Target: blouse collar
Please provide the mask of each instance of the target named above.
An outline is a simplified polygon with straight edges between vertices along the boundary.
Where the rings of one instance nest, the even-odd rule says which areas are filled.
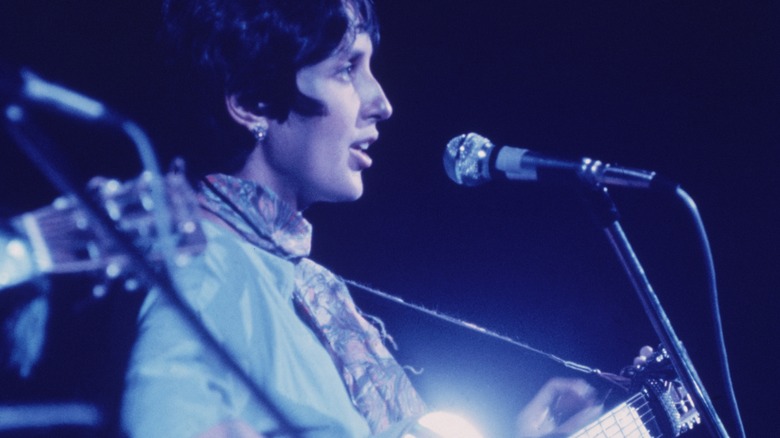
[[[254,182],[223,174],[210,174],[200,182],[199,201],[202,207],[218,217],[249,242],[285,259],[292,259],[309,256],[311,247],[312,225],[303,218],[302,214],[280,199],[275,193]]]

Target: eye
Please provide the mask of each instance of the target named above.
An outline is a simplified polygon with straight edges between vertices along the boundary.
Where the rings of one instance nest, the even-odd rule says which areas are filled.
[[[341,66],[337,72],[337,77],[341,80],[348,82],[351,81],[355,70],[355,64],[351,61]]]
[[[336,74],[339,79],[345,82],[352,82],[359,73],[362,68],[363,68],[366,61],[365,54],[359,51],[355,51],[349,56],[342,59],[342,62],[338,68]]]

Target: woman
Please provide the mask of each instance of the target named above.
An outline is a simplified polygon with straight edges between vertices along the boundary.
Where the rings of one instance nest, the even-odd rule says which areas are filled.
[[[216,134],[199,136],[212,146],[212,154],[194,147],[198,174],[210,172],[199,181],[199,193],[208,245],[204,255],[174,274],[179,291],[204,325],[257,385],[267,401],[261,401],[207,349],[164,296],[151,292],[141,311],[138,337],[127,375],[127,387],[123,405],[123,426],[130,436],[192,437],[271,436],[281,433],[315,437],[399,436],[427,410],[401,369],[384,346],[379,332],[358,313],[344,284],[330,272],[308,259],[312,228],[299,213],[315,202],[355,201],[363,193],[362,172],[371,166],[370,148],[378,138],[377,124],[392,115],[391,105],[371,71],[370,62],[379,34],[371,0],[170,0],[165,7],[167,30],[178,51],[190,59],[198,75],[189,96],[196,96],[199,107],[210,109],[202,124]]]

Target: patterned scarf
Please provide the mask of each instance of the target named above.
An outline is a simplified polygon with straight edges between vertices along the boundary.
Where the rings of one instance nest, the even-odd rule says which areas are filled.
[[[344,282],[327,269],[307,258],[310,252],[312,228],[299,212],[295,211],[271,192],[252,182],[221,174],[208,175],[200,188],[199,200],[202,207],[220,218],[250,243],[296,264],[294,300],[302,315],[314,330],[340,372],[354,405],[367,420],[374,434],[381,432],[396,422],[425,414],[426,407],[412,386],[403,370],[384,345],[379,331],[362,316],[355,305]]]

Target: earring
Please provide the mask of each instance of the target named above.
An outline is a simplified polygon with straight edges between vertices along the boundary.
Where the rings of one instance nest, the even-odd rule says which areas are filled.
[[[261,142],[266,138],[267,134],[267,130],[264,126],[256,125],[251,128],[251,132],[254,137],[259,144]]]

